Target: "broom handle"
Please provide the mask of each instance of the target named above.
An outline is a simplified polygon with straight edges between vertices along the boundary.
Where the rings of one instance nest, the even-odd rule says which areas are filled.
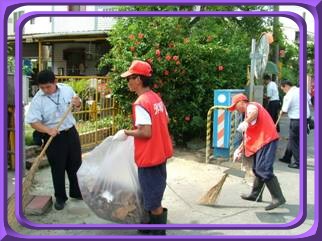
[[[30,170],[25,180],[26,183],[30,182],[31,183],[33,179],[34,175],[40,164],[41,160],[41,159],[49,146],[54,137],[55,136],[50,136],[50,138],[49,138],[41,152],[35,160],[34,160]],[[68,108],[57,125],[56,127],[58,130],[63,123],[72,109],[73,107],[72,103],[71,102]],[[23,193],[25,193],[29,188],[29,186],[27,185],[25,186],[24,184],[23,189]]]
[[[279,114],[278,118],[275,124],[275,128],[277,126],[282,116],[283,112],[282,109]]]

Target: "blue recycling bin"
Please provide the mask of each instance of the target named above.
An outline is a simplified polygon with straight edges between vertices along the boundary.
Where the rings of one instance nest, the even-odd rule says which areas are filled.
[[[215,108],[213,115],[213,141],[212,145],[213,149],[213,154],[214,158],[219,157],[225,158],[229,158],[230,149],[231,127],[231,117],[232,113],[226,109],[219,109]],[[232,101],[232,97],[237,94],[246,92],[244,89],[219,89],[214,91],[214,106],[230,106]],[[239,140],[234,140],[234,144],[238,144]]]

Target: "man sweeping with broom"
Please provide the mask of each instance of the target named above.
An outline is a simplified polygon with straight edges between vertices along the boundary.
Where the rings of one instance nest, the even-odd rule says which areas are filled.
[[[234,161],[240,159],[244,150],[244,155],[247,157],[253,156],[254,159],[253,164],[253,171],[255,175],[255,179],[253,185],[253,189],[249,195],[241,195],[241,198],[247,200],[261,202],[262,200],[262,194],[265,183],[272,197],[272,201],[265,209],[266,211],[274,209],[286,202],[276,176],[273,174],[273,164],[275,160],[277,145],[279,137],[274,123],[271,117],[264,107],[258,103],[254,102],[249,102],[247,97],[243,94],[238,94],[233,96],[232,100],[232,104],[229,108],[229,111],[234,111],[236,110],[241,113],[245,113],[245,120],[239,124],[237,131],[242,132],[244,137],[242,144],[234,151]]]
[[[69,196],[75,199],[82,200],[82,196],[80,191],[76,174],[81,164],[81,149],[79,135],[75,127],[76,121],[71,112],[66,112],[71,104],[78,111],[81,107],[81,101],[72,88],[64,84],[58,82],[53,72],[49,70],[42,70],[37,75],[37,82],[40,89],[33,98],[30,107],[26,116],[26,121],[34,129],[43,134],[45,143],[49,142],[50,144],[46,150],[46,154],[50,165],[55,195],[55,202],[54,206],[56,210],[60,210],[64,209],[65,204],[68,198],[66,194],[65,181],[65,172],[67,172],[69,183]],[[63,120],[62,125],[58,124]],[[62,117],[67,114],[66,118]],[[58,130],[57,125],[60,126]]]

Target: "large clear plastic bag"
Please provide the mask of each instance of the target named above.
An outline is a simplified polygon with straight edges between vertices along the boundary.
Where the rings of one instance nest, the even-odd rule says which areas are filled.
[[[84,201],[97,216],[104,219],[119,223],[140,223],[144,218],[144,212],[141,193],[138,178],[137,168],[134,161],[134,141],[133,137],[128,137],[126,141],[113,141],[112,137],[108,137],[92,151],[84,156],[82,164],[77,173],[79,185]]]

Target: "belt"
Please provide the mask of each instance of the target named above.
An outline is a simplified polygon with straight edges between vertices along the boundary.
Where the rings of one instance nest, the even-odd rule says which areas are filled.
[[[67,132],[73,128],[75,126],[72,126],[72,127],[64,129],[65,130],[59,131],[62,132]]]

